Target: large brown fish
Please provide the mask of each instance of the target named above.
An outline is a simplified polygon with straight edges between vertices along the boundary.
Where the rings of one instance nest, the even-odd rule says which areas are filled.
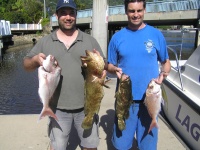
[[[161,103],[163,102],[161,89],[159,84],[158,84],[152,79],[149,84],[146,91],[146,97],[144,101],[145,104],[147,108],[149,114],[152,119],[152,121],[149,128],[148,133],[153,129],[151,128],[157,127],[158,129],[157,117],[161,109]]]
[[[132,94],[132,89],[130,77],[124,74],[123,73],[119,83],[118,89],[115,95],[116,101],[116,113],[118,120],[118,127],[121,131],[125,129],[125,119],[128,119],[129,115],[129,109],[133,99]]]
[[[100,107],[101,101],[104,95],[103,87],[105,78],[106,77],[106,73],[104,70],[105,63],[103,59],[98,52],[86,50],[86,56],[81,56],[81,59],[82,61],[86,79],[85,80],[85,102],[84,109],[85,117],[82,123],[82,128],[85,129],[89,129],[92,127],[93,123],[93,118],[95,114],[98,114]]]
[[[43,104],[43,108],[40,114],[39,119],[40,121],[43,117],[47,116],[50,116],[57,120],[58,120],[56,116],[53,112],[49,106],[49,103],[52,97],[59,82],[60,78],[61,68],[58,66],[57,61],[56,61],[54,56],[50,55],[49,54],[43,62],[43,66],[41,66],[38,68],[39,86],[38,92],[40,97],[40,99]]]

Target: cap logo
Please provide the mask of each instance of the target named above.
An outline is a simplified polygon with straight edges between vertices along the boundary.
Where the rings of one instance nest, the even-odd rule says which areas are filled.
[[[69,0],[64,0],[63,4],[64,3],[69,3]]]

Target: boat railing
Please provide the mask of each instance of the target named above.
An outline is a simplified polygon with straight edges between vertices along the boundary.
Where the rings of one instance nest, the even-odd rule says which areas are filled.
[[[190,31],[194,31],[198,32],[199,29],[197,28],[183,28],[182,31],[182,36],[181,47],[179,56],[179,60],[181,60],[182,53],[183,47],[184,38],[185,34],[190,33]],[[198,36],[197,33],[196,36]]]
[[[183,85],[181,71],[181,66],[179,64],[178,54],[177,54],[176,50],[174,50],[171,46],[167,46],[168,50],[170,50],[175,56],[176,65],[177,67],[172,66],[172,68],[173,68],[178,71],[180,82],[181,88],[183,91]]]
[[[180,60],[181,60],[181,56],[183,45],[183,41],[179,44],[168,45],[168,47],[175,47],[180,46],[180,50],[179,57],[178,59],[178,53],[177,55],[177,59]],[[175,51],[177,50],[172,49]],[[183,39],[183,38],[182,37],[182,39]],[[176,51],[176,53],[177,53],[177,52]],[[176,56],[175,55],[175,57],[176,57]]]
[[[197,33],[198,29],[199,28],[183,28],[181,31],[181,39],[180,43],[171,45],[169,45],[167,46],[174,47],[180,47],[179,55],[178,60],[181,61],[182,59],[182,54],[183,50],[184,46],[183,48],[185,42],[187,41],[188,43],[188,39],[187,34],[191,33],[191,31],[196,31]]]
[[[183,44],[185,39],[185,35],[191,31],[196,31],[196,32],[198,31],[199,33],[199,29],[197,28],[183,28],[181,32],[182,34],[181,38],[181,42],[180,44],[168,45],[167,46],[168,50],[169,50],[174,54],[175,58],[176,66],[172,66],[172,68],[173,68],[177,71],[178,71],[179,76],[180,80],[181,89],[183,90],[183,85],[182,78],[181,67],[180,62],[181,64],[182,51],[183,53],[182,49],[183,51]],[[179,57],[178,56],[177,51],[173,48],[171,47],[178,47],[176,46],[180,46]]]

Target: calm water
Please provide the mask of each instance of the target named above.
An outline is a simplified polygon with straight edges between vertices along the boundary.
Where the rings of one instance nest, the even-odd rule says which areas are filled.
[[[38,89],[38,83],[37,70],[33,72],[26,72],[23,68],[23,58],[30,50],[32,46],[31,44],[29,47],[23,48],[20,51],[10,52],[9,53],[4,55],[4,59],[2,63],[0,65],[0,114],[36,114],[40,113],[40,112],[42,108],[42,104],[39,99],[37,91]]]

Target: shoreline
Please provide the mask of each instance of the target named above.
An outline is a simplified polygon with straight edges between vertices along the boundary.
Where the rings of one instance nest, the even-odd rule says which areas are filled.
[[[24,44],[34,43],[33,39],[35,39],[35,43],[36,42],[40,39],[46,35],[44,34],[26,34],[28,35],[23,35],[17,36],[19,35],[13,35],[12,39],[14,43],[14,45],[10,47],[16,46]]]
[[[13,35],[12,40],[15,43],[12,45],[10,45],[6,48],[5,53],[13,52],[14,51],[21,50],[22,47],[25,48],[23,47],[27,47],[31,45],[31,44],[33,45],[43,37],[46,35],[44,34],[38,34],[40,35],[34,34],[30,34],[26,35]]]

